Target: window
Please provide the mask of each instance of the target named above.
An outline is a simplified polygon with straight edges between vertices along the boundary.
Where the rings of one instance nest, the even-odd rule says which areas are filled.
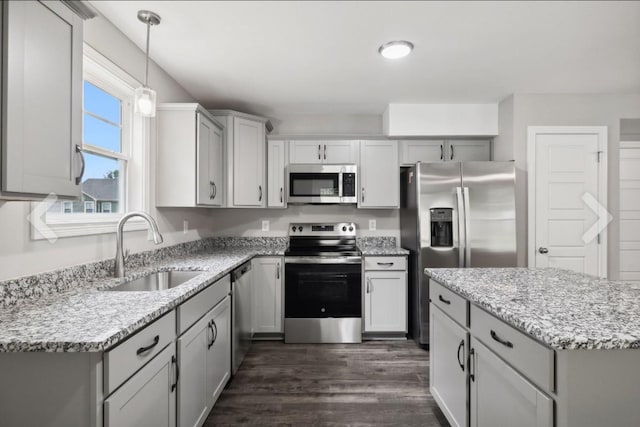
[[[47,209],[46,223],[55,237],[63,237],[114,232],[117,223],[123,214],[129,211],[144,210],[146,189],[145,166],[148,145],[146,129],[148,125],[147,120],[133,115],[134,90],[142,84],[85,43],[84,49],[83,116],[83,154],[85,162],[85,171],[81,184],[82,199],[75,201],[57,201]],[[126,229],[144,229],[145,223],[133,219]],[[32,234],[34,239],[46,238],[36,229]]]

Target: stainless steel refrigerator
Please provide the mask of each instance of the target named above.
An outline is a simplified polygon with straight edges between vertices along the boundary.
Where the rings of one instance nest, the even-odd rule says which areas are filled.
[[[424,346],[429,345],[429,290],[428,279],[422,271],[427,267],[457,268],[474,267],[516,267],[515,171],[513,162],[452,162],[448,163],[418,163],[414,166],[401,170],[402,195],[400,217],[401,227],[401,246],[409,250],[409,331],[417,343]]]

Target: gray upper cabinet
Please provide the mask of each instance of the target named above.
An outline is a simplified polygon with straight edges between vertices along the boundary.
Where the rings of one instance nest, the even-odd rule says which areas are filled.
[[[380,140],[378,141],[360,141],[360,195],[358,202],[358,208],[399,208],[399,180],[397,143],[394,141]]]
[[[156,207],[224,207],[226,192],[224,177],[224,128],[207,111],[197,104],[177,104],[161,104],[158,108],[156,120],[157,138],[156,167]]]
[[[293,140],[289,142],[289,164],[353,164],[357,163],[358,151],[358,141],[350,140]]]
[[[491,161],[491,139],[486,138],[482,139],[475,138],[461,139],[450,139],[408,140],[399,141],[400,151],[400,166],[409,166],[419,162],[431,162],[454,161],[460,162],[469,161]]]
[[[286,151],[287,145],[286,141],[276,140],[269,140],[267,144],[267,179],[268,188],[267,195],[269,208],[287,208],[285,189],[286,190],[285,180],[286,180],[287,153]]]
[[[82,166],[81,154],[82,140],[82,93],[83,23],[81,18],[61,2],[9,1],[2,3],[2,50],[2,76],[3,80],[2,109],[1,197],[8,199],[37,199],[50,193],[66,198],[79,197]]]

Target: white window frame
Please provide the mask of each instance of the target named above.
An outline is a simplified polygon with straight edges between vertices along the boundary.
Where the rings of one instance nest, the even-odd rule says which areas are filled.
[[[111,213],[112,211],[112,202],[102,202],[101,205],[101,212],[104,213]],[[108,205],[108,211],[105,211],[105,207],[107,207]]]
[[[85,215],[87,212],[87,206],[90,205],[92,206],[91,210],[93,211],[90,213],[96,213],[96,205],[95,201],[84,201],[83,204],[83,208]]]
[[[45,220],[48,229],[45,236],[32,225],[31,230],[31,240],[49,239],[52,235],[59,238],[111,233],[115,233],[117,224],[125,213],[140,210],[146,210],[148,204],[148,179],[149,161],[147,153],[149,152],[149,120],[133,114],[134,90],[142,84],[86,43],[83,47],[83,79],[122,99],[130,99],[122,102],[122,124],[123,128],[122,145],[122,158],[127,160],[127,167],[120,171],[125,177],[121,190],[123,196],[118,213],[97,213],[95,205],[93,214],[64,214],[46,213]],[[142,219],[132,218],[125,227],[125,231],[146,229],[147,225]],[[102,154],[99,146],[86,149],[88,153]],[[107,157],[114,157],[114,153],[104,149]]]
[[[68,215],[73,214],[73,202],[71,201],[63,201],[62,205],[61,206],[61,214],[64,215]],[[68,214],[66,211],[66,207],[69,206],[70,206],[70,211]]]

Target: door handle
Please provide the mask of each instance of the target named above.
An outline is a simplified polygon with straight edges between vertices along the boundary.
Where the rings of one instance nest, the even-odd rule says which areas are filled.
[[[215,335],[213,327],[212,322],[209,322],[208,324],[208,328],[211,332],[211,340],[208,344],[208,347],[206,348],[210,349],[214,343],[215,341]]]
[[[321,160],[321,146],[319,143],[318,148],[318,160]]]
[[[81,170],[79,175],[75,179],[75,185],[80,185],[85,171],[86,164],[82,148],[80,145],[76,144],[75,148],[75,152],[79,154],[81,161]]]
[[[327,158],[327,146],[325,143],[324,148],[324,160],[328,159]]]
[[[452,145],[450,145],[450,151],[451,149],[450,156],[450,160],[453,160],[454,156],[454,146]]]
[[[549,252],[548,248],[544,247],[540,247],[538,250],[539,253],[542,254],[547,254]]]
[[[458,267],[463,268],[465,264],[464,258],[465,256],[466,241],[464,225],[463,226],[464,211],[463,196],[461,187],[456,187],[456,191],[458,232]]]
[[[377,262],[377,265],[381,266],[390,267],[394,265],[394,262]]]
[[[262,187],[263,186],[259,185],[259,202],[263,201],[262,200],[263,194]]]
[[[217,186],[214,181],[213,183],[213,187],[214,191],[213,195],[213,199],[215,199],[217,195]]]
[[[465,341],[466,340],[462,339],[458,347],[457,354],[457,358],[459,365],[461,368],[464,373],[464,361],[461,362],[460,355],[460,351],[465,349],[464,348]],[[463,357],[464,355],[464,350],[463,352]]]
[[[445,304],[450,305],[451,303],[451,301],[444,298],[443,297],[442,295],[439,295],[439,300]]]
[[[213,181],[210,181],[210,186],[209,197],[211,201],[214,197],[213,192],[214,185]]]

